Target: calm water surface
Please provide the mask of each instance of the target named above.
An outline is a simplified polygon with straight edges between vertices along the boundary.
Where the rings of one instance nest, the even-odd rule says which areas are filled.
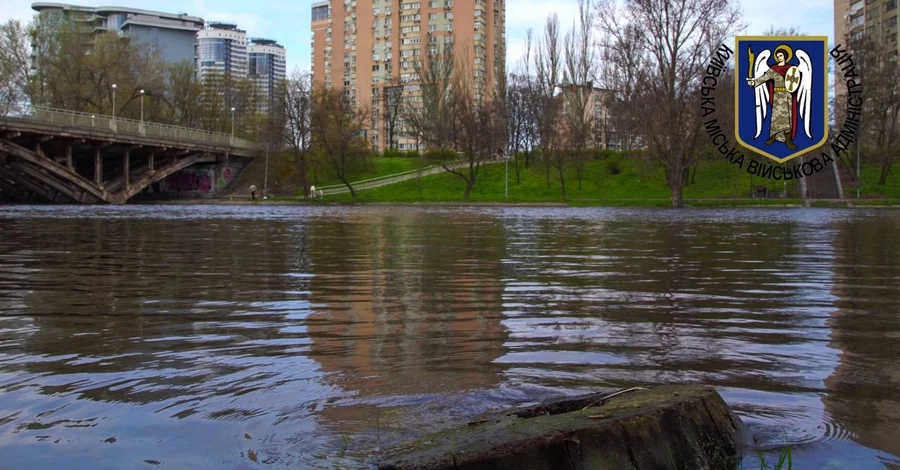
[[[590,390],[668,383],[713,384],[752,429],[756,447],[767,450],[793,444],[795,468],[900,469],[900,212],[881,210],[635,210],[501,208],[487,209],[127,206],[123,207],[0,207],[0,449],[3,468],[364,468],[366,458],[400,441],[445,428],[482,411]]]

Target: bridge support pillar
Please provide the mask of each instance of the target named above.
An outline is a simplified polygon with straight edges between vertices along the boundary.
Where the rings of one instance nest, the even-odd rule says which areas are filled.
[[[99,187],[103,188],[103,174],[101,150],[98,146],[94,150],[94,170],[95,182]]]
[[[123,160],[123,173],[124,187],[127,191],[130,185],[129,177],[130,169],[130,150],[126,148],[124,153]]]
[[[66,167],[71,171],[73,170],[72,149],[71,143],[66,146],[66,155],[65,153],[66,161]]]
[[[151,152],[149,155],[148,160],[148,168],[150,172],[153,172],[154,170],[155,156],[155,152]]]

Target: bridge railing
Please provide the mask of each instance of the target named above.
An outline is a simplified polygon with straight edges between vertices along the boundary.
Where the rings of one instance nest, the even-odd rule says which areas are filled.
[[[55,124],[84,128],[90,128],[118,133],[128,133],[174,140],[186,140],[203,143],[236,147],[244,149],[255,149],[255,143],[243,139],[235,138],[228,134],[137,120],[58,109],[40,106],[30,106],[25,112],[23,117],[30,118]]]

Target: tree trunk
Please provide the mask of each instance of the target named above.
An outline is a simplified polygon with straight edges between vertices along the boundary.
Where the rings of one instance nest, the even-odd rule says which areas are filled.
[[[299,175],[301,186],[303,190],[304,197],[308,196],[309,188],[309,184],[307,172],[307,164],[305,156],[299,152],[295,152],[294,156],[295,160],[295,168]]]
[[[682,181],[679,177],[670,187],[672,198],[672,208],[683,208],[684,204],[683,197],[683,186]]]
[[[562,199],[564,201],[566,201],[566,189],[563,165],[560,163],[557,167],[558,172],[561,185],[561,189]]]
[[[514,158],[514,163],[516,178],[516,184],[521,184],[520,177],[519,158],[519,154],[517,151]]]
[[[549,189],[550,186],[550,177],[551,163],[546,158],[546,156],[544,156],[545,160],[545,168],[546,180],[546,184]]]
[[[886,180],[890,172],[892,164],[892,158],[882,165],[881,171],[878,182],[878,185],[882,185],[886,184]]]
[[[578,182],[578,189],[581,190],[582,188],[582,184],[585,162],[579,159],[576,163],[576,175]]]
[[[340,178],[340,180],[348,189],[351,195],[352,199],[356,200],[356,192],[349,181],[345,178]]]
[[[466,180],[466,188],[464,194],[464,199],[467,200],[469,199],[470,193],[472,189],[474,184],[474,180]]]

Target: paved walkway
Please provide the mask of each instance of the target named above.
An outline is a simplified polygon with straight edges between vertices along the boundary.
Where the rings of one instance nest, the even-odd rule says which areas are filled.
[[[406,172],[383,176],[366,180],[351,182],[354,190],[359,191],[398,183],[419,177],[446,172],[447,171],[442,165],[436,165],[416,170],[411,170]],[[349,189],[344,184],[339,184],[320,187],[316,187],[317,193],[320,189],[325,196],[349,193]],[[468,161],[458,161],[447,166],[453,169],[464,168],[468,166]],[[482,164],[494,163],[498,160],[481,161]]]

